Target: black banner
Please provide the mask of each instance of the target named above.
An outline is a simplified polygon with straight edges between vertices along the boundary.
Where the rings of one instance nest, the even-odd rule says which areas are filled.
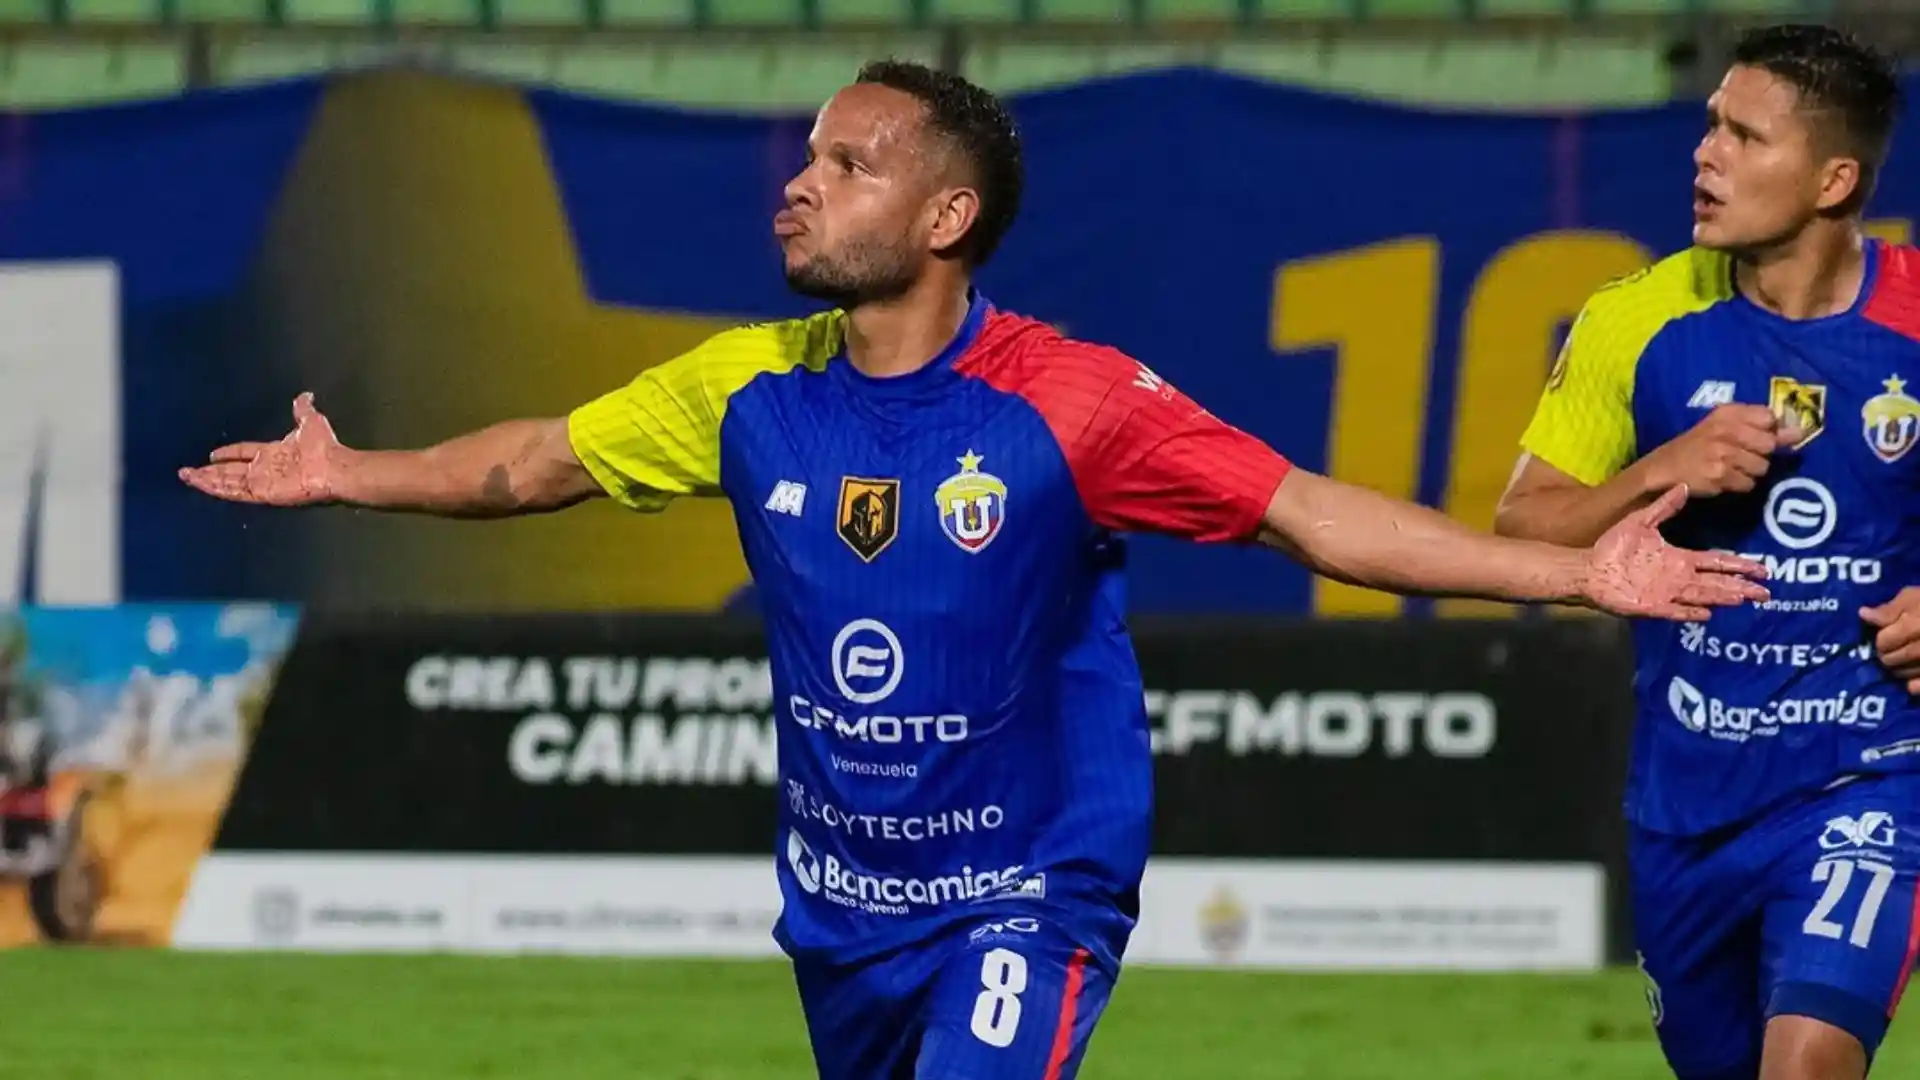
[[[1618,794],[1624,773],[1631,709],[1631,652],[1624,628],[1608,619],[1566,619],[1531,622],[1144,622],[1138,635],[1157,752],[1157,853],[1208,856],[1601,861],[1618,848]]]
[[[341,617],[315,613],[305,619],[222,825],[221,849],[502,853],[766,853],[773,841],[776,722],[759,627],[749,620],[631,617]],[[1605,620],[1467,623],[1144,621],[1136,628],[1158,763],[1157,852],[1219,856],[1600,860],[1616,849],[1629,683],[1627,645],[1619,627]]]
[[[504,618],[368,615],[345,617],[313,613],[304,619],[214,845],[227,850],[486,853],[771,853],[774,833],[774,737],[766,659],[758,624],[750,621],[542,615]]]

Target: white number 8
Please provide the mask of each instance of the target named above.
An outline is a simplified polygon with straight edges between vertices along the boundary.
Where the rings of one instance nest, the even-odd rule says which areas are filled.
[[[997,1048],[1006,1048],[1014,1042],[1021,1015],[1021,1005],[1017,996],[1026,989],[1028,981],[1028,964],[1021,955],[1004,948],[996,948],[984,955],[981,976],[983,989],[976,999],[971,1021],[971,1031],[982,1042]]]

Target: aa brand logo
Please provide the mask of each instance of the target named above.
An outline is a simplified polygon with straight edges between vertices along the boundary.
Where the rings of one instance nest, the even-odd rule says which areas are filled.
[[[1896,375],[1883,381],[1884,393],[1870,398],[1862,409],[1863,435],[1868,445],[1880,460],[1890,464],[1903,458],[1920,438],[1920,401],[1904,393],[1905,382]]]
[[[1895,822],[1891,814],[1881,811],[1868,811],[1856,817],[1841,815],[1828,820],[1819,838],[1820,847],[1828,852],[1866,848],[1889,848],[1894,846],[1896,838]]]
[[[764,506],[767,511],[800,518],[803,513],[807,489],[806,484],[792,481],[782,480],[777,483]]]
[[[899,638],[887,625],[875,619],[859,619],[847,624],[837,635],[832,646],[832,668],[837,687],[845,699],[856,704],[872,704],[886,699],[898,688],[904,672],[904,658]]]
[[[970,450],[958,460],[962,470],[943,481],[936,490],[935,497],[943,531],[963,552],[976,553],[985,548],[998,535],[1004,520],[1007,492],[1006,485],[997,477],[980,471],[981,456]]]
[[[1791,448],[1798,449],[1807,445],[1824,430],[1826,419],[1827,389],[1824,385],[1804,384],[1790,378],[1776,376],[1771,379],[1769,390],[1769,409],[1782,423],[1798,429],[1803,435]]]
[[[837,533],[863,561],[871,562],[897,538],[899,523],[899,480],[843,477],[837,516]]]
[[[1702,409],[1711,409],[1733,402],[1735,394],[1735,385],[1732,381],[1718,380],[1706,380],[1699,385],[1688,402],[1689,408]]]
[[[1803,477],[1793,477],[1780,482],[1770,492],[1764,509],[1764,526],[1775,541],[1792,550],[1805,550],[1816,547],[1827,540],[1837,527],[1837,505],[1829,489],[1817,481]]]

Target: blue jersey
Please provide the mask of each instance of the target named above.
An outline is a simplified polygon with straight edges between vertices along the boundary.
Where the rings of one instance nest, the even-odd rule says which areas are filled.
[[[1146,529],[1220,543],[1252,538],[1288,464],[1266,446],[1216,419],[1124,354],[1066,339],[1044,324],[996,311],[976,296],[956,341],[923,370],[895,378],[868,378],[841,357],[843,314],[731,330],[576,412],[569,425],[576,453],[609,493],[634,509],[655,510],[677,495],[712,494],[730,499],[767,628],[779,741],[780,814],[775,854],[785,905],[776,935],[790,955],[836,962],[860,960],[933,935],[946,924],[995,910],[1044,912],[1105,963],[1117,963],[1133,924],[1149,839],[1152,765],[1140,674],[1123,621],[1121,532]]]
[[[1920,706],[1878,662],[1859,608],[1885,602],[1920,574],[1920,406],[1907,387],[1920,388],[1920,252],[1870,241],[1861,296],[1850,311],[1824,318],[1790,321],[1740,296],[1727,257],[1696,248],[1600,289],[1577,319],[1522,444],[1531,454],[1592,486],[1689,430],[1718,405],[1764,404],[1806,433],[1798,445],[1776,453],[1754,492],[1695,499],[1665,529],[1670,541],[1684,547],[1737,552],[1767,565],[1771,601],[1717,611],[1703,625],[1642,621],[1635,624],[1637,725],[1627,792],[1628,816],[1645,829],[1691,836],[1751,819],[1772,805],[1816,792],[1850,775],[1920,767]]]

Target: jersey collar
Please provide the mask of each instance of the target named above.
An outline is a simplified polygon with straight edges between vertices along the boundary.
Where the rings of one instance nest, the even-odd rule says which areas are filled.
[[[1864,266],[1860,287],[1851,305],[1845,310],[1816,318],[1804,319],[1792,319],[1762,307],[1745,294],[1732,280],[1732,264],[1728,263],[1729,282],[1735,303],[1748,314],[1762,321],[1797,330],[1809,330],[1843,322],[1852,318],[1864,311],[1878,285],[1882,261],[1882,241],[1868,236],[1863,244]]]
[[[954,365],[978,340],[992,305],[978,290],[970,287],[968,293],[968,310],[955,336],[942,351],[923,367],[904,375],[877,377],[864,374],[845,358],[844,344],[830,369],[839,375],[846,386],[864,397],[899,400],[937,396],[962,378]]]

